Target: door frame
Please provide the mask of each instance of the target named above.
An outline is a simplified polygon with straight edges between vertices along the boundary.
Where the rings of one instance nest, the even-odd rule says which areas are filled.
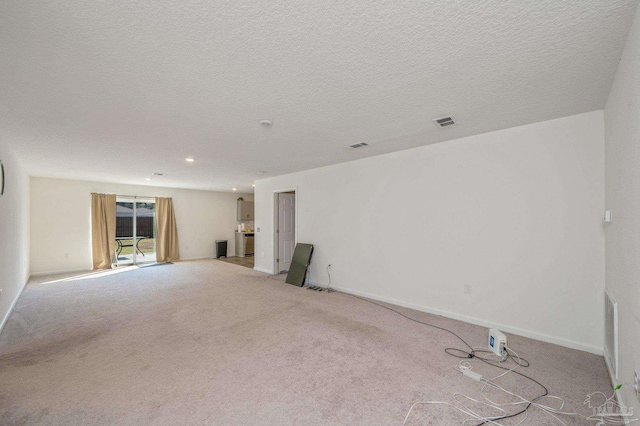
[[[295,236],[294,237],[294,248],[297,243],[298,239],[298,187],[289,187],[288,188],[284,188],[273,190],[274,213],[273,232],[274,249],[273,264],[273,268],[274,274],[279,274],[279,234],[278,230],[279,224],[279,194],[284,193],[293,192],[295,196],[294,199],[295,220],[294,229]]]

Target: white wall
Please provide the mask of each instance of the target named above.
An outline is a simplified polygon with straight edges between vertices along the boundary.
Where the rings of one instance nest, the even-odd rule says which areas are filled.
[[[313,282],[327,283],[326,265],[331,262],[333,285],[360,294],[485,325],[496,324],[509,331],[601,354],[603,343],[604,235],[602,220],[604,204],[604,148],[603,111],[598,111],[461,139],[259,181],[256,185],[256,240],[256,270],[273,271],[273,190],[296,187],[298,205],[297,220],[298,241],[316,245],[310,272]],[[465,283],[472,285],[472,294],[463,293]]]
[[[29,278],[29,178],[20,162],[0,135],[0,159],[4,165],[5,171],[5,193],[0,199],[0,288],[2,292],[0,299],[0,331],[7,318],[9,312]]]
[[[633,382],[634,369],[640,373],[640,170],[640,12],[636,12],[635,19],[615,79],[605,110],[606,202],[606,208],[612,210],[614,222],[606,227],[606,286],[617,301],[619,309],[620,369],[619,382]],[[623,403],[627,406],[632,406],[637,418],[640,413],[640,406],[631,387],[624,386],[621,391]]]
[[[228,239],[228,254],[233,256],[235,248],[234,232],[237,228],[236,211],[236,199],[241,196],[246,200],[254,199],[252,194],[243,194],[130,185],[108,183],[31,177],[31,270],[33,274],[51,273],[64,271],[87,270],[92,268],[90,220],[91,192],[155,197],[160,196],[173,198],[176,215],[181,259],[212,258],[215,253],[214,241],[218,239]]]

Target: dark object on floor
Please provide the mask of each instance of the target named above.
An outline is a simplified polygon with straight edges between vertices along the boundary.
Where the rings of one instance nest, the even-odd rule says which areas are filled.
[[[217,240],[215,241],[216,247],[216,258],[224,257],[227,258],[227,240]]]
[[[285,282],[294,285],[302,287],[304,284],[308,268],[313,251],[313,245],[298,243],[295,248],[291,264]]]
[[[321,292],[322,290],[323,292],[323,288],[318,286],[311,286],[307,287],[307,289]]]

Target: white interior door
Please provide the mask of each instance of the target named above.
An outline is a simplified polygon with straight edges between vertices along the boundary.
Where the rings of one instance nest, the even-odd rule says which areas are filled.
[[[288,271],[291,265],[295,243],[295,193],[280,193],[278,199],[279,208],[278,211],[279,224],[278,228],[279,252],[278,272]]]

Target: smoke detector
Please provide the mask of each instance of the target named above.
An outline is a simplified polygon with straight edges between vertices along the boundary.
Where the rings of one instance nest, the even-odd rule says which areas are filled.
[[[456,124],[453,117],[451,116],[445,116],[443,117],[437,118],[432,120],[436,126],[442,128],[450,126]]]
[[[368,146],[369,146],[369,144],[365,142],[360,142],[362,143],[351,144],[353,145],[349,145],[345,148],[357,149],[358,148],[362,148]]]

